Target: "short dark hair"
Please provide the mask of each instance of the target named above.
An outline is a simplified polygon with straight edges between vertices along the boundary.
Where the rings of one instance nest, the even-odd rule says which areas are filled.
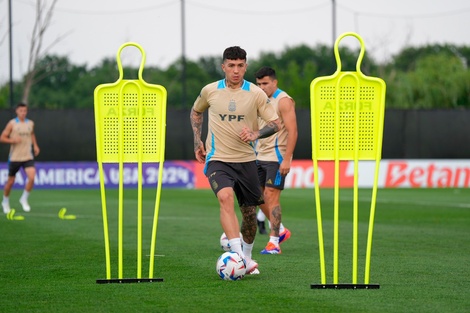
[[[275,79],[277,79],[276,73],[274,69],[270,67],[261,67],[255,74],[255,78],[258,79],[262,79],[262,78],[267,76],[274,80]]]
[[[17,104],[16,107],[16,108],[23,107],[27,107],[29,106],[25,103],[23,102],[21,102]]]
[[[246,60],[246,57],[247,55],[245,50],[238,46],[233,46],[225,49],[223,53],[223,62],[228,59],[233,60],[241,59],[242,60]]]

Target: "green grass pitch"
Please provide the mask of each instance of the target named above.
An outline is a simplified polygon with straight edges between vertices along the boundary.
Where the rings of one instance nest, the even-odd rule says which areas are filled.
[[[223,252],[219,246],[221,230],[217,201],[210,190],[163,189],[159,217],[154,278],[163,278],[164,282],[127,284],[97,284],[96,279],[106,278],[100,190],[35,190],[30,197],[31,213],[17,212],[26,218],[22,221],[10,221],[2,214],[0,221],[0,312],[312,312],[467,312],[470,308],[470,189],[380,189],[378,193],[371,262],[370,283],[380,283],[379,290],[312,290],[309,285],[320,283],[317,231],[313,189],[288,189],[283,192],[282,202],[284,224],[293,231],[291,239],[282,244],[282,255],[259,255],[269,238],[265,235],[257,235],[253,256],[258,261],[261,274],[248,276],[237,282],[222,281],[215,273],[216,258]],[[342,190],[341,194],[340,239],[340,281],[350,283],[351,253],[351,190]],[[136,244],[135,190],[125,190],[124,277],[135,278]],[[333,196],[330,189],[322,193],[323,217],[328,280],[332,275],[331,249],[332,241],[331,228],[333,224],[331,210]],[[148,276],[148,262],[154,191],[145,189],[144,196],[143,276]],[[116,190],[108,191],[113,278],[117,276],[116,263]],[[363,254],[368,218],[369,194],[367,190],[360,190],[359,253]],[[76,220],[61,220],[56,216],[62,207],[67,207],[67,214],[77,215]],[[18,199],[21,191],[13,190],[11,197],[12,207],[19,209]],[[359,257],[359,284],[363,279],[363,257]]]

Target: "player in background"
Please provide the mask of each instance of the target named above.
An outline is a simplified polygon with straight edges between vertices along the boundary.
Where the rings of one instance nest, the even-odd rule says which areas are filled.
[[[261,211],[268,217],[271,229],[269,242],[260,254],[281,254],[280,244],[290,238],[291,233],[282,223],[282,211],[280,203],[280,199],[281,191],[284,189],[285,179],[290,170],[298,135],[294,100],[285,92],[278,88],[278,81],[276,75],[275,70],[269,67],[263,67],[255,73],[256,81],[257,85],[263,90],[270,99],[270,103],[276,110],[281,121],[281,127],[279,131],[272,136],[265,138],[259,140],[257,144],[257,159],[259,179],[263,192],[265,203],[260,205]],[[264,127],[265,122],[260,120],[260,128]]]
[[[19,103],[16,108],[17,117],[8,122],[0,137],[0,142],[10,144],[10,149],[8,161],[9,172],[7,181],[4,187],[4,191],[2,203],[3,211],[7,215],[10,211],[10,203],[9,198],[11,190],[15,181],[16,174],[22,167],[27,175],[27,181],[22,195],[19,201],[26,213],[31,210],[28,200],[29,194],[33,188],[36,171],[34,163],[34,157],[38,155],[40,151],[34,131],[34,122],[26,118],[28,111],[27,105],[23,103]]]
[[[210,185],[218,200],[220,209],[220,220],[223,230],[228,238],[231,249],[239,254],[245,259],[247,267],[247,274],[259,274],[258,265],[252,258],[252,250],[257,230],[256,207],[264,202],[257,175],[256,155],[252,145],[257,139],[270,136],[279,130],[280,125],[278,116],[265,93],[254,84],[243,79],[247,68],[246,51],[237,46],[226,48],[223,54],[222,69],[225,74],[225,78],[207,85],[203,87],[191,110],[190,119],[194,135],[194,149],[196,161],[205,164],[204,172],[209,181]],[[208,109],[208,135],[204,146],[201,137],[203,114]],[[234,208],[235,202],[234,193],[237,199],[242,216],[241,228]],[[262,118],[267,124],[262,128],[258,128],[258,117]]]
[[[267,234],[266,226],[265,223],[266,217],[262,210],[258,210],[257,216],[257,220],[258,228],[260,234]]]

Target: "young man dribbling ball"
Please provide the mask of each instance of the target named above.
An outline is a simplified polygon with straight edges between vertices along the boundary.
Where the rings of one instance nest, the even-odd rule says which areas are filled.
[[[209,181],[211,187],[219,202],[220,223],[229,241],[231,249],[241,255],[245,260],[248,274],[259,274],[257,262],[252,259],[252,250],[257,228],[256,207],[264,202],[262,193],[257,176],[256,156],[253,147],[253,142],[260,138],[269,137],[278,131],[280,127],[279,117],[274,109],[269,104],[269,100],[265,93],[254,84],[244,80],[247,66],[246,59],[246,51],[238,46],[234,46],[226,49],[223,54],[222,68],[226,77],[203,87],[192,108],[190,118],[194,136],[194,149],[196,160],[201,163],[205,163],[204,172]],[[205,146],[201,138],[203,119],[203,113],[208,110],[208,133]],[[242,221],[241,228],[234,209],[236,199],[242,215]],[[262,118],[267,124],[262,128],[258,128],[258,117]]]

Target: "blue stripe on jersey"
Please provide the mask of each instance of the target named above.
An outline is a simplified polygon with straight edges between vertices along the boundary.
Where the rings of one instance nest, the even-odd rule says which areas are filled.
[[[226,84],[225,79],[220,80],[218,82],[217,89],[222,89],[226,88]]]
[[[258,153],[256,150],[256,148],[258,141],[257,139],[255,142],[249,142],[249,144],[252,148],[256,156]]]
[[[274,147],[277,157],[279,165],[280,164],[282,163],[283,159],[283,157],[279,149],[278,142],[278,136],[275,141],[275,145]]]
[[[250,91],[250,83],[248,81],[244,80],[243,81],[241,88],[241,89],[246,91]],[[217,89],[222,89],[226,88],[226,80],[224,79],[220,80],[219,80],[217,85]]]
[[[257,147],[259,143],[259,139],[254,140],[256,141],[250,143],[250,144],[253,148],[255,152],[256,157],[258,153],[257,148]]]
[[[16,123],[19,123],[20,121],[18,117],[16,117],[15,120]],[[25,122],[28,122],[29,121],[26,117],[25,120]]]
[[[279,149],[278,142],[278,138],[276,138],[275,142],[275,146],[274,148],[278,159],[278,163],[281,164],[283,160],[283,157]],[[279,170],[277,170],[275,179],[274,184],[274,185],[279,186],[281,183],[281,178],[282,180],[281,174]]]
[[[214,154],[215,153],[215,149],[214,134],[212,133],[211,135],[212,149],[208,155],[206,155],[206,159],[204,169],[203,171],[205,175],[206,174],[208,163]]]
[[[282,91],[281,89],[277,89],[272,96],[273,98],[277,98]]]
[[[242,83],[241,89],[246,91],[250,91],[250,83],[248,81],[244,80],[243,81],[243,85]]]

